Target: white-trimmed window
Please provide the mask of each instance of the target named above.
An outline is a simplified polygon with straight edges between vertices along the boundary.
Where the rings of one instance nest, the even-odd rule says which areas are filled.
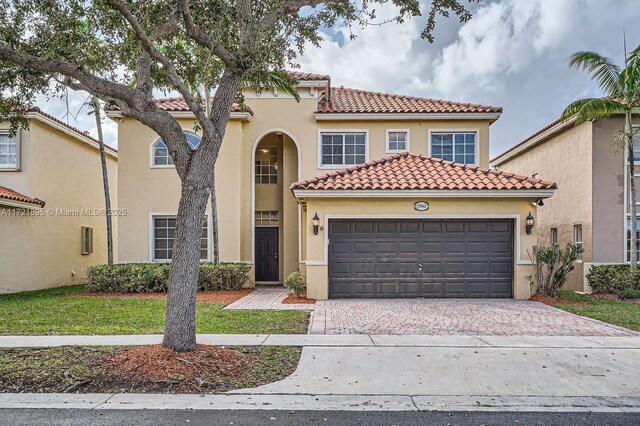
[[[388,129],[386,132],[386,153],[393,153],[404,152],[409,150],[410,138],[410,133],[408,129],[399,130],[393,129]]]
[[[255,184],[278,184],[278,155],[276,147],[262,147],[257,151],[255,161]]]
[[[477,164],[477,132],[446,132],[434,132],[430,133],[430,150],[431,156],[445,160],[465,164]]]
[[[0,169],[15,169],[19,168],[18,161],[19,161],[18,154],[18,138],[16,135],[10,136],[8,132],[0,131]]]
[[[639,163],[640,161],[640,126],[635,125],[637,126],[632,126],[633,131],[633,135],[634,147],[633,152],[634,158],[634,162]]]
[[[551,228],[550,229],[550,244],[553,246],[558,244],[558,231],[557,227],[553,227]]]
[[[575,224],[573,227],[573,236],[574,244],[579,247],[582,248],[583,246],[582,224]],[[579,259],[582,259],[582,255],[580,255]]]
[[[151,241],[153,245],[152,250],[153,255],[152,260],[156,262],[166,262],[172,259],[176,227],[176,216],[152,216],[152,229],[153,233]],[[200,260],[208,260],[208,230],[207,221],[205,217],[202,229],[200,247]]]
[[[631,239],[631,220],[630,215],[627,215],[626,222],[626,260],[630,262],[632,244]],[[639,239],[640,239],[640,215],[636,221],[636,233]],[[637,259],[640,259],[640,241],[636,247]]]
[[[331,168],[344,166],[364,164],[367,161],[366,152],[367,135],[366,132],[322,132],[320,135],[320,167]]]
[[[170,155],[167,147],[165,143],[162,139],[159,139],[153,143],[151,155],[152,157],[152,167],[174,167],[174,162]],[[192,150],[195,150],[199,146],[201,139],[198,135],[188,132],[184,132],[187,142]]]
[[[272,227],[279,226],[279,211],[255,211],[255,227]]]

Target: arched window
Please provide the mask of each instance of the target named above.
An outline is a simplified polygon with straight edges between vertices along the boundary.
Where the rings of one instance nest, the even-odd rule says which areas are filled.
[[[152,166],[174,166],[173,160],[170,155],[167,147],[165,143],[162,139],[158,139],[152,146]],[[188,132],[184,132],[187,142],[192,150],[196,150],[199,145],[201,140],[200,136],[193,133]]]

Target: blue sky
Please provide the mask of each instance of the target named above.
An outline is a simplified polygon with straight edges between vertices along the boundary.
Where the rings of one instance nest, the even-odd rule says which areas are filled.
[[[402,24],[393,23],[377,27],[356,28],[357,38],[350,41],[346,28],[335,28],[327,32],[321,48],[309,47],[298,61],[304,71],[331,74],[333,84],[385,92],[501,106],[505,109],[502,116],[491,128],[491,156],[495,155],[557,118],[566,104],[580,97],[601,95],[598,89],[583,71],[569,69],[567,59],[576,50],[593,50],[618,60],[623,58],[622,32],[626,28],[628,46],[634,47],[640,44],[640,0],[497,0],[483,1],[474,6],[474,19],[463,25],[453,18],[439,20],[433,45],[419,38],[425,18],[409,20]],[[94,117],[81,113],[77,121],[71,119],[70,124],[95,133]],[[61,118],[66,109],[60,101],[41,105],[43,109]],[[75,113],[87,96],[75,93],[70,99],[71,109]],[[106,120],[106,138],[116,145],[115,123]],[[393,6],[377,7],[379,20],[393,16]]]

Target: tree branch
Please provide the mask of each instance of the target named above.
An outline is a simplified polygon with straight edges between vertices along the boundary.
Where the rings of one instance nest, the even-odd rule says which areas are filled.
[[[110,4],[117,10],[118,10],[125,20],[130,26],[146,51],[163,66],[169,79],[173,85],[180,93],[200,124],[204,128],[208,128],[210,123],[206,116],[200,103],[193,95],[189,89],[180,77],[173,63],[161,52],[154,46],[152,41],[146,32],[130,10],[122,0],[109,0]]]
[[[285,0],[277,7],[267,14],[261,19],[259,27],[263,30],[267,29],[276,23],[281,16],[293,13],[297,13],[300,9],[307,6],[310,7],[314,7],[320,4],[339,3],[348,3],[348,0]]]
[[[71,63],[63,60],[38,57],[31,55],[19,52],[9,48],[5,44],[0,44],[0,59],[25,68],[52,74],[61,74],[76,81],[76,84],[81,84],[84,90],[88,91],[97,96],[103,98],[114,98],[122,100],[129,103],[134,103],[136,98],[136,91],[129,86],[105,79],[83,70],[81,65]],[[69,83],[74,83],[70,79]]]
[[[191,14],[188,0],[179,0],[178,5],[184,21],[187,34],[197,42],[207,48],[223,62],[227,67],[235,68],[239,65],[236,56],[234,55],[221,45],[214,43],[212,39],[198,26],[195,23]]]

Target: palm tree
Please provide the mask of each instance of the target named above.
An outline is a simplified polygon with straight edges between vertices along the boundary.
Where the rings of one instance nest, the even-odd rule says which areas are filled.
[[[587,98],[578,100],[570,104],[563,112],[560,119],[565,121],[575,117],[575,125],[580,124],[588,120],[606,119],[614,115],[625,115],[624,129],[616,131],[612,137],[612,143],[627,150],[629,180],[630,186],[631,234],[631,251],[630,264],[632,270],[637,267],[637,253],[638,241],[636,219],[637,215],[636,192],[634,177],[634,133],[639,132],[633,128],[632,119],[640,113],[640,45],[629,55],[625,55],[625,61],[623,70],[609,59],[594,52],[578,52],[572,55],[569,62],[571,67],[587,71],[606,96],[599,98]]]

